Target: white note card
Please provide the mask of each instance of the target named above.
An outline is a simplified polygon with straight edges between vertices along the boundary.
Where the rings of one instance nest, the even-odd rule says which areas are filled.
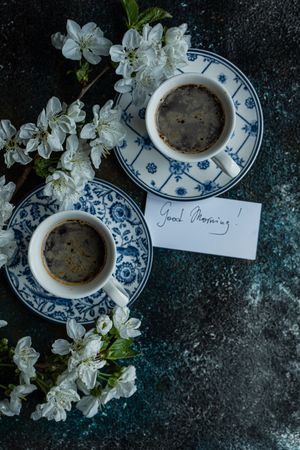
[[[148,193],[145,211],[145,218],[148,225],[154,246],[159,247],[203,253],[255,260],[256,256],[261,210],[261,204],[257,203],[218,198],[211,198],[206,200],[187,202],[164,199]]]

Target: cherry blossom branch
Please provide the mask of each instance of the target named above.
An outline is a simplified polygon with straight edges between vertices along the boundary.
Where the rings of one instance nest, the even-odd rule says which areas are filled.
[[[111,69],[111,66],[108,65],[104,67],[104,68],[90,83],[83,87],[78,97],[78,100],[82,100],[81,99],[86,93],[98,80],[99,79],[107,72]]]
[[[13,195],[13,200],[15,196],[18,192],[19,192],[28,178],[33,168],[33,162],[26,166],[20,177],[17,179],[16,184],[16,188]],[[79,101],[95,83],[106,73],[112,68],[108,65],[104,67],[104,68],[90,83],[83,87],[78,97]]]

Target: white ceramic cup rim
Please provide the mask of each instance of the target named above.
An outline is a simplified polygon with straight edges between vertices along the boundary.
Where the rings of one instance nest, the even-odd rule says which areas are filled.
[[[176,75],[168,79],[157,88],[151,96],[146,109],[145,120],[148,134],[152,142],[157,149],[159,151],[169,158],[181,161],[194,162],[205,160],[213,157],[223,150],[228,142],[235,128],[235,110],[233,102],[228,92],[217,82],[200,74],[190,72]],[[173,149],[160,137],[156,123],[156,117],[158,106],[170,92],[180,86],[188,85],[189,84],[200,84],[208,88],[211,92],[215,94],[220,101],[224,111],[225,119],[225,123],[221,134],[217,141],[206,150],[200,153],[195,154],[189,153],[182,153],[177,150]]]
[[[56,213],[50,216],[38,225],[31,238],[28,250],[28,260],[31,271],[35,279],[44,289],[57,297],[72,299],[87,297],[95,293],[108,282],[111,277],[115,267],[116,261],[116,249],[114,240],[109,229],[96,217],[83,211],[74,210],[70,211],[64,211]],[[63,284],[51,277],[44,266],[43,257],[43,248],[45,240],[48,234],[56,227],[67,220],[82,220],[90,225],[101,234],[105,242],[107,254],[106,261],[103,269],[90,281],[86,283],[75,285]]]

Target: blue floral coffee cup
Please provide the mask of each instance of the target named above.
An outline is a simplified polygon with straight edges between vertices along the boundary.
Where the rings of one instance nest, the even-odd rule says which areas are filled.
[[[71,299],[83,298],[92,295],[102,288],[112,300],[119,306],[125,306],[128,302],[129,298],[127,293],[121,284],[112,276],[116,263],[116,246],[112,235],[109,229],[96,217],[83,211],[73,210],[67,211],[59,212],[50,216],[39,224],[31,238],[28,251],[28,259],[30,268],[34,277],[43,288],[57,297]],[[78,221],[87,224],[96,231],[104,242],[106,256],[102,267],[93,278],[86,282],[80,283],[67,283],[59,279],[53,275],[47,266],[44,253],[46,240],[50,233],[56,228],[64,224],[69,221]]]
[[[170,159],[192,163],[209,159],[212,159],[229,177],[235,177],[240,173],[240,168],[236,163],[229,155],[225,153],[225,148],[235,128],[235,110],[233,102],[228,92],[217,82],[198,73],[185,73],[171,77],[159,86],[152,95],[147,105],[145,118],[147,131],[151,140],[158,151],[162,153]],[[157,125],[157,114],[159,106],[162,103],[169,93],[180,87],[189,85],[198,85],[205,88],[217,98],[221,104],[224,114],[224,126],[219,136],[215,142],[203,151],[195,153],[180,152],[179,150],[174,148],[166,142],[161,135]],[[175,128],[178,125],[174,124]]]

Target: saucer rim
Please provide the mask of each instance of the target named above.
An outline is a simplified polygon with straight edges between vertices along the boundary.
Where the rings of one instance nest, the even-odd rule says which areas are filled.
[[[114,189],[115,190],[129,201],[130,205],[135,208],[144,226],[145,233],[149,244],[149,256],[144,277],[137,289],[134,293],[127,306],[131,307],[131,306],[143,291],[150,276],[153,262],[153,245],[150,232],[142,210],[128,194],[119,187],[108,181],[95,177],[92,181],[98,182]],[[31,310],[35,315],[46,320],[46,321],[60,325],[64,325],[66,321],[57,320],[50,317],[35,309],[22,298],[10,279],[9,270],[9,266],[4,266],[4,272],[7,280],[17,298],[22,302],[24,306]],[[27,194],[25,194],[15,207],[12,215],[7,225],[8,229],[14,218],[24,202],[32,195],[46,185],[42,183]],[[79,324],[85,325],[92,324],[94,320],[90,321],[83,321]]]
[[[121,151],[118,146],[114,148],[114,153],[119,163],[129,178],[142,189],[145,191],[166,199],[184,201],[197,201],[219,196],[230,190],[240,182],[251,169],[260,151],[264,132],[264,124],[263,113],[260,101],[256,92],[252,84],[243,72],[231,62],[225,58],[215,53],[205,50],[190,48],[187,53],[195,53],[199,55],[204,55],[221,60],[226,66],[226,64],[235,71],[242,80],[249,90],[254,98],[257,106],[259,131],[257,141],[252,155],[249,159],[246,167],[241,170],[239,175],[235,177],[223,187],[216,191],[199,196],[187,197],[183,197],[162,193],[157,191],[144,183],[132,174],[124,160],[121,156]],[[117,106],[123,94],[119,94],[114,101]],[[167,159],[170,161],[173,160],[163,155]],[[183,73],[179,68],[178,70]],[[160,153],[158,149],[155,149]]]

